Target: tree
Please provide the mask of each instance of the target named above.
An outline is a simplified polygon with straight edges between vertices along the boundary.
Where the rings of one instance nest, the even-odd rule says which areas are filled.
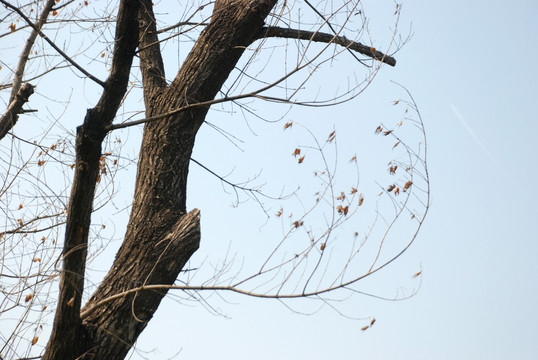
[[[381,125],[376,132],[392,137],[408,157],[407,162],[392,162],[388,170],[392,174],[402,167],[402,179],[382,191],[391,199],[395,212],[366,271],[348,276],[346,272],[361,247],[338,266],[342,268],[329,285],[312,286],[324,266],[324,257],[333,230],[351,217],[364,199],[354,186],[349,194],[335,194],[333,175],[327,162],[319,177],[326,186],[313,205],[328,203],[334,215],[320,236],[312,236],[307,248],[275,263],[275,255],[283,245],[276,246],[257,272],[227,283],[177,284],[176,280],[200,244],[200,210],[187,211],[187,180],[195,139],[212,105],[228,103],[247,109],[242,100],[254,99],[285,104],[327,106],[353,99],[370,83],[382,64],[396,65],[394,58],[372,47],[361,44],[358,37],[365,33],[366,23],[360,1],[343,1],[339,4],[300,2],[295,4],[273,0],[222,0],[190,6],[166,5],[184,10],[183,21],[159,30],[152,2],[148,0],[120,0],[114,22],[110,8],[94,19],[82,17],[85,7],[98,5],[71,2],[33,1],[21,6],[0,0],[9,12],[3,17],[11,22],[6,37],[27,31],[27,39],[10,79],[1,89],[12,89],[0,125],[2,137],[24,142],[15,125],[19,115],[33,111],[22,109],[26,103],[31,105],[32,81],[39,81],[37,88],[45,86],[51,75],[67,69],[100,87],[100,95],[94,107],[88,110],[76,133],[72,181],[59,193],[43,181],[32,189],[42,198],[51,200],[39,205],[40,210],[24,220],[10,213],[2,234],[3,246],[13,252],[21,236],[52,229],[64,235],[59,271],[53,271],[56,264],[49,255],[48,271],[40,270],[37,283],[50,283],[59,273],[59,288],[52,331],[41,359],[124,359],[170,289],[201,291],[233,291],[253,296],[285,299],[293,297],[322,297],[324,293],[353,289],[353,284],[387,266],[409,247],[416,236],[416,231],[397,252],[385,259],[379,259],[384,238],[402,214],[410,214],[419,230],[429,205],[429,186],[424,149],[414,150],[387,127]],[[97,189],[109,167],[104,143],[113,131],[143,124],[144,128],[129,222],[120,247],[108,273],[84,304],[85,278]],[[367,77],[327,100],[302,101],[297,95],[322,64],[345,54],[367,69]],[[104,36],[113,23],[115,28],[110,54],[109,72],[104,81],[79,60],[94,47],[75,49],[59,45],[64,33],[73,34],[85,22],[91,23],[91,29]],[[256,73],[247,74],[253,59],[263,53],[263,46],[271,39],[297,41],[295,63],[275,75],[271,81],[256,81]],[[166,78],[162,49],[167,41],[178,36],[195,38],[189,52],[173,79]],[[6,208],[12,208],[14,185],[23,180],[30,162],[14,165],[14,156],[6,159],[3,193]],[[28,144],[40,160],[35,164],[40,172],[46,165],[45,156],[56,157],[64,172],[68,162],[60,159],[71,147],[67,140],[48,147],[38,142]],[[128,96],[137,86],[142,90],[145,115],[142,119],[115,121]],[[293,13],[299,3],[311,10],[315,23],[300,23]],[[243,191],[255,198],[265,194],[259,189],[230,182],[221,176],[221,180],[237,191]],[[354,16],[358,16],[363,26],[352,41],[344,37]],[[291,222],[290,234],[285,235],[281,244],[298,228],[302,227],[309,210]],[[318,257],[306,274],[293,279],[303,266],[302,258]],[[26,66],[39,63],[40,54],[33,49],[40,38],[46,67],[37,65],[30,71]],[[268,278],[277,279],[277,290],[255,291]],[[21,301],[29,285],[16,292],[14,304]],[[415,198],[419,200],[420,210],[413,210],[407,203]],[[14,273],[13,278],[27,285],[28,276]],[[326,146],[315,140],[317,150],[323,155]],[[67,188],[71,192],[67,203],[60,205]],[[23,300],[30,303],[37,292],[30,292]],[[423,134],[420,117],[412,121]],[[46,219],[53,219],[50,226],[37,227]],[[421,115],[411,99],[407,106]],[[298,147],[295,153],[300,163],[304,159]],[[396,200],[400,192],[406,192],[405,201]],[[333,145],[335,136],[331,132],[326,142]],[[296,282],[292,291],[285,288],[292,281]],[[47,33],[57,28],[56,39]],[[33,257],[32,262],[44,263],[44,259]],[[11,308],[6,301],[3,312]],[[6,343],[15,343],[11,336]]]

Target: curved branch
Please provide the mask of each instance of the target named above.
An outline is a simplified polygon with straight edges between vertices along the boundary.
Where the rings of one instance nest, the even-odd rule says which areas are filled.
[[[343,36],[332,35],[327,33],[314,32],[303,30],[270,26],[268,27],[263,27],[256,37],[258,39],[272,37],[287,38],[326,43],[333,43],[337,44],[384,63],[394,67],[396,64],[396,59],[379,51],[372,47],[367,46],[361,43],[350,40]]]

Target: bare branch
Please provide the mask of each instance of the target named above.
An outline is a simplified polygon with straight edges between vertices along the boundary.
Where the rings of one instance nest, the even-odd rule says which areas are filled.
[[[102,151],[102,142],[106,134],[105,127],[111,123],[126,92],[131,67],[138,41],[138,17],[139,1],[122,0],[118,12],[112,67],[109,76],[104,84],[104,90],[96,106],[88,110],[83,124],[77,128],[75,173],[67,213],[67,221],[63,252],[63,266],[60,282],[60,293],[52,332],[43,359],[74,358],[86,345],[82,340],[80,313],[84,283],[92,209]]]
[[[35,24],[17,7],[9,3],[4,0],[0,0],[0,4],[1,3],[17,12],[33,29],[37,33],[53,48],[68,62],[71,64],[90,79],[100,85],[104,87],[104,82],[100,80],[85,70],[82,66],[77,63],[69,56],[56,45],[48,36],[43,33],[39,27]]]
[[[263,27],[257,36],[257,39],[272,37],[288,38],[295,39],[326,43],[333,43],[337,44],[364,55],[392,66],[396,66],[396,59],[372,47],[367,46],[361,43],[350,40],[343,36],[333,35],[325,33],[315,32],[303,30],[270,26],[268,27]]]
[[[19,114],[24,112],[22,108],[34,91],[34,87],[28,83],[24,83],[19,89],[14,97],[11,102],[8,108],[4,114],[0,119],[0,140],[13,128],[16,123],[18,119]]]
[[[34,25],[31,33],[26,42],[25,46],[19,59],[19,62],[15,71],[10,101],[12,101],[17,93],[22,82],[22,77],[23,77],[25,68],[28,61],[28,57],[37,36],[43,25],[46,21],[50,12],[55,4],[55,0],[47,0],[38,20]]]

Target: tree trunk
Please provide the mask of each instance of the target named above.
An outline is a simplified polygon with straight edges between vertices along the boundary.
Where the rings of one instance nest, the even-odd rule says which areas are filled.
[[[200,245],[199,210],[186,213],[186,195],[188,168],[196,134],[208,111],[208,107],[198,107],[146,124],[138,163],[135,192],[131,214],[125,237],[110,271],[82,310],[83,318],[80,326],[73,322],[75,329],[71,337],[77,336],[76,356],[63,356],[58,352],[47,349],[46,359],[60,358],[103,359],[123,359],[156,311],[166,291],[143,291],[108,302],[102,306],[93,306],[115,294],[145,285],[157,284],[172,285],[185,264]],[[183,105],[210,100],[214,98],[237,63],[246,47],[254,41],[276,0],[241,0],[229,1],[216,7],[211,21],[201,34],[171,85],[166,85],[163,66],[156,35],[156,30],[151,1],[142,0],[138,18],[140,30],[139,45],[147,117],[167,113]],[[77,294],[82,290],[77,287]]]

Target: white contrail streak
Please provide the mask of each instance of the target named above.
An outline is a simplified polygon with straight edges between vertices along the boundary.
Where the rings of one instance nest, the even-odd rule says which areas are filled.
[[[483,143],[453,104],[451,104],[451,108],[454,113],[471,136],[479,146],[481,149],[489,158],[510,181],[522,191],[525,192],[523,186],[519,183],[516,180],[503,166],[491,153],[484,143]]]

